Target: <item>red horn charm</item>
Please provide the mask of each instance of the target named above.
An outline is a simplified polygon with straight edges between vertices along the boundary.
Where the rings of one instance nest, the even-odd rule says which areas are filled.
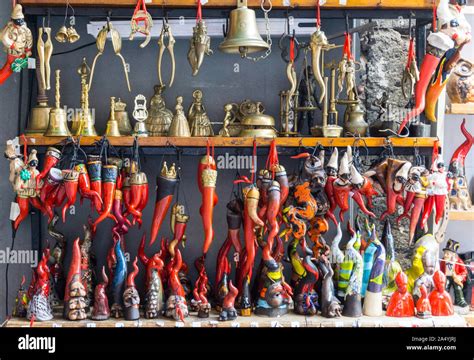
[[[45,162],[43,168],[43,169],[36,177],[36,188],[39,189],[40,182],[47,176],[52,168],[56,166],[61,158],[61,152],[57,149],[53,147],[49,147],[46,152],[45,158]]]
[[[99,218],[93,223],[92,228],[94,233],[98,224],[105,220],[107,217],[111,217],[116,223],[117,221],[111,213],[114,199],[114,195],[116,186],[116,181],[118,174],[118,170],[117,166],[113,165],[104,165],[102,171],[102,175],[103,205],[104,203],[103,210],[100,214]]]

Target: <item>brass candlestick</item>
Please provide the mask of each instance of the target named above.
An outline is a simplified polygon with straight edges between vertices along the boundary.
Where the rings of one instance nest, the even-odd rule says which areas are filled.
[[[84,57],[81,64],[78,68],[77,71],[80,76],[81,80],[81,110],[77,117],[73,120],[72,129],[72,133],[77,136],[81,135],[86,136],[97,136],[97,132],[94,125],[94,120],[92,116],[91,112],[89,108],[89,93],[88,78],[91,71]]]
[[[340,137],[342,133],[343,129],[342,127],[337,125],[338,119],[338,113],[336,107],[336,98],[335,94],[336,80],[336,68],[337,66],[335,62],[331,62],[325,66],[331,70],[331,86],[330,93],[329,110],[326,116],[323,115],[323,124],[322,131],[324,137]],[[324,100],[325,104],[327,101],[325,98]]]

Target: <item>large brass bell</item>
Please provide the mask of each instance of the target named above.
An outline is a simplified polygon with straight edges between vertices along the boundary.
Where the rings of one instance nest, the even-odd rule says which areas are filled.
[[[115,119],[117,120],[119,129],[121,135],[129,135],[131,134],[133,129],[132,128],[128,114],[126,110],[126,103],[121,101],[120,97],[115,103]]]
[[[56,100],[55,108],[51,109],[49,116],[49,124],[44,136],[72,136],[67,125],[67,118],[65,109],[61,108],[60,99],[60,70],[56,70],[56,96],[55,100]]]
[[[230,14],[229,25],[226,37],[223,42],[219,46],[220,50],[225,53],[235,54],[240,53],[243,58],[248,54],[268,50],[270,45],[262,39],[258,30],[255,12],[254,10],[247,8],[247,0],[237,0],[237,9],[232,10]]]

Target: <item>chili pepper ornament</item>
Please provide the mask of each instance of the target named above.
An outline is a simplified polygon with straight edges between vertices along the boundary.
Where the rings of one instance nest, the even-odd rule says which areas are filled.
[[[45,157],[43,168],[40,173],[36,176],[36,188],[39,189],[41,181],[49,174],[50,170],[56,166],[59,162],[61,159],[61,152],[57,149],[53,147],[49,147],[46,152]]]
[[[66,169],[68,170],[63,170],[63,184],[65,192],[66,198],[66,202],[62,208],[62,219],[64,223],[66,219],[66,213],[70,206],[74,205],[76,201],[79,183],[79,177],[80,173],[76,170],[72,170]]]
[[[86,165],[89,176],[90,182],[90,189],[99,195],[100,198],[102,198],[102,161],[94,156],[89,156],[88,161]],[[102,202],[95,198],[94,199],[93,203],[97,212],[100,213],[102,208]]]
[[[30,299],[27,312],[27,318],[31,321],[50,321],[53,317],[49,296],[50,294],[50,270],[48,264],[50,253],[49,247],[43,250],[43,255],[34,273],[28,295]]]
[[[40,200],[43,204],[44,214],[48,216],[48,223],[50,223],[54,216],[54,206],[57,196],[58,192],[63,180],[63,175],[61,170],[53,167],[49,171],[47,176],[43,182],[40,192]]]
[[[81,205],[82,203],[82,198],[86,198],[90,200],[94,203],[97,201],[102,205],[102,200],[99,194],[95,191],[91,189],[90,180],[87,170],[86,165],[81,163],[76,165],[74,169],[76,171],[79,173],[78,184],[78,189],[81,196]]]
[[[168,169],[167,163],[164,161],[160,174],[157,178],[156,198],[151,230],[150,246],[154,243],[157,237],[162,224],[171,204],[174,194],[176,186],[179,180],[175,165],[173,163]]]
[[[98,225],[107,218],[111,218],[117,223],[116,217],[112,214],[112,209],[113,205],[116,186],[116,182],[118,174],[118,169],[116,165],[104,165],[102,169],[102,187],[103,209],[99,216],[92,225],[93,233]]]
[[[1,41],[7,54],[6,62],[0,70],[0,86],[15,72],[19,72],[28,66],[28,59],[32,54],[33,39],[32,34],[26,23],[24,18],[22,6],[16,3],[13,8],[9,21],[0,33],[1,35]]]

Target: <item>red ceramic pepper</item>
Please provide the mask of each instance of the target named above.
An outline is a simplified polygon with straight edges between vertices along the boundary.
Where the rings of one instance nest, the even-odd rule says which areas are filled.
[[[113,205],[113,214],[117,220],[117,223],[114,228],[116,228],[117,232],[124,234],[128,232],[128,227],[132,225],[131,224],[129,220],[122,214],[122,192],[119,190],[115,190]]]
[[[93,232],[95,232],[96,226],[109,217],[113,219],[116,223],[117,221],[112,214],[112,210],[114,198],[116,183],[118,172],[117,166],[113,165],[104,165],[102,171],[102,176],[103,206],[103,210],[100,215],[92,225]]]
[[[98,194],[102,199],[102,175],[101,177],[102,169],[102,162],[99,160],[92,160],[87,162],[87,170],[89,175],[90,181],[90,189]],[[102,203],[95,199],[94,200],[94,206],[97,212],[100,213],[102,208]]]
[[[274,268],[274,266],[278,266],[272,256],[272,252],[275,238],[278,236],[279,229],[279,225],[277,220],[277,216],[280,210],[281,199],[280,186],[278,182],[274,181],[268,190],[268,203],[266,215],[266,221],[268,228],[268,233],[265,246],[263,247],[262,256],[263,260],[269,268]]]
[[[154,243],[157,237],[162,224],[171,204],[178,181],[178,177],[174,163],[169,170],[165,161],[160,174],[157,178],[157,185],[155,207],[152,222],[151,231],[150,246]]]
[[[91,189],[90,181],[86,166],[85,164],[79,164],[75,166],[75,170],[79,173],[79,177],[78,182],[79,192],[81,196],[81,205],[82,203],[82,198],[87,198],[94,202],[99,202],[102,207],[102,200],[99,194],[95,191]]]
[[[201,159],[200,165],[204,163],[205,167],[201,170],[201,166],[198,167],[198,172],[201,176],[198,180],[201,184],[200,190],[202,197],[202,203],[200,209],[200,214],[202,218],[204,232],[203,255],[206,255],[212,242],[214,237],[213,222],[213,211],[218,199],[216,192],[217,170],[213,169],[215,166],[215,160],[211,157],[206,156]]]
[[[131,175],[130,180],[130,201],[127,209],[127,213],[133,214],[134,219],[132,223],[136,221],[141,225],[142,219],[141,221],[142,214],[140,210],[139,210],[143,195],[142,193],[145,191],[145,187],[148,188],[146,174],[142,172],[138,172]]]
[[[79,171],[71,170],[63,170],[63,180],[66,197],[66,202],[62,208],[62,219],[65,223],[66,216],[66,212],[69,208],[71,206],[75,204],[78,190]]]
[[[464,117],[461,127],[461,133],[465,136],[466,140],[456,149],[451,158],[450,163],[449,170],[454,173],[459,172],[459,175],[464,176],[465,159],[471,148],[474,143],[474,137],[467,130],[465,126],[466,120]]]
[[[337,227],[337,221],[334,212],[337,206],[334,196],[334,183],[337,179],[338,165],[338,149],[334,148],[329,161],[326,167],[327,175],[327,180],[325,186],[325,192],[329,202],[330,206],[326,213],[325,217],[331,219]]]
[[[57,149],[53,147],[49,147],[46,152],[44,165],[42,170],[36,177],[36,188],[39,189],[40,182],[47,176],[52,168],[56,166],[61,158],[61,152]]]

